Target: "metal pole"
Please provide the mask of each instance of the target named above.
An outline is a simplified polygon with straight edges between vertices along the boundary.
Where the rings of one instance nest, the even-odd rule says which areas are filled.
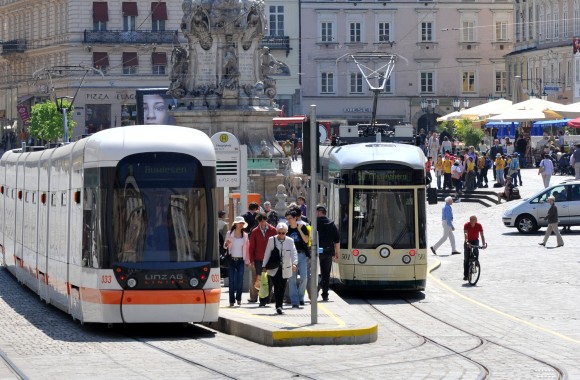
[[[309,217],[311,222],[312,243],[311,250],[311,285],[310,289],[311,309],[311,324],[317,324],[318,321],[317,314],[318,280],[317,270],[318,264],[318,242],[317,221],[316,214],[317,174],[316,170],[318,157],[316,155],[318,150],[315,144],[319,144],[318,137],[318,133],[316,119],[316,105],[311,105],[310,108],[310,168],[310,205],[309,207],[310,213]]]
[[[62,104],[61,106],[61,110],[63,114],[63,118],[64,136],[64,144],[69,143],[68,128],[67,109],[66,107],[62,107]]]
[[[240,172],[241,176],[240,181],[240,210],[239,215],[244,214],[248,209],[248,168],[247,170],[248,154],[247,145],[243,144],[245,145],[240,145]],[[235,215],[229,217],[235,217]]]

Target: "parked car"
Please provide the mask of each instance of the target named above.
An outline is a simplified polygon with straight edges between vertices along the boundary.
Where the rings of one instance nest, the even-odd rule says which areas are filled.
[[[517,228],[520,233],[531,233],[536,232],[539,228],[547,226],[547,222],[544,218],[547,214],[549,207],[548,197],[554,196],[558,208],[559,226],[580,226],[580,180],[568,180],[541,190],[535,194],[513,205],[504,212],[502,219],[505,226]]]

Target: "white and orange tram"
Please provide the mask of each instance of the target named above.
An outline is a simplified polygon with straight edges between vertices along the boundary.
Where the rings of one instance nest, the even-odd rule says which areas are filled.
[[[0,160],[0,239],[3,263],[17,279],[39,294],[42,299],[65,311],[81,322],[105,323],[208,322],[217,320],[220,296],[220,282],[215,213],[216,160],[213,146],[208,136],[197,130],[182,127],[149,125],[114,128],[102,131],[73,143],[50,149],[31,147],[7,151]]]

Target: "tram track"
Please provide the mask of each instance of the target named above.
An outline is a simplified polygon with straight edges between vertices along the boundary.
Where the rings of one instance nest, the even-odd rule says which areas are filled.
[[[542,372],[541,378],[552,378],[560,380],[567,379],[565,371],[547,361],[526,353],[522,351],[469,331],[453,323],[447,321],[416,305],[410,300],[404,296],[400,296],[401,300],[418,312],[443,325],[447,326],[468,336],[475,338],[478,343],[472,347],[459,350],[455,349],[449,344],[439,342],[435,339],[430,337],[396,318],[388,314],[377,306],[367,299],[362,300],[375,312],[379,314],[401,328],[413,334],[423,340],[474,364],[480,369],[479,379],[484,379],[491,378],[494,370],[481,359],[475,357],[481,349],[485,348],[505,350],[534,362],[544,368],[535,369],[536,372]],[[424,344],[414,345],[414,348],[418,348]],[[552,372],[552,376],[547,372]]]
[[[3,362],[10,372],[11,372],[15,375],[16,379],[23,380],[28,380],[29,378],[16,364],[9,359],[7,354],[2,350],[0,350],[0,356],[1,362]]]
[[[202,339],[196,339],[195,343],[208,347],[226,354],[229,359],[236,362],[245,361],[252,361],[248,364],[251,368],[255,368],[258,373],[267,373],[271,376],[273,369],[285,374],[292,378],[317,379],[311,376],[258,357],[237,351],[223,346],[219,344],[209,342]],[[211,360],[205,361],[195,359],[160,346],[146,338],[123,334],[127,338],[143,344],[152,349],[195,367],[229,379],[236,379],[240,377],[238,374],[233,374],[224,369],[224,362],[220,368],[207,363]],[[219,355],[213,355],[204,350],[204,354],[209,357],[216,357]],[[256,365],[264,366],[266,368],[258,370]],[[262,372],[265,370],[269,372]]]

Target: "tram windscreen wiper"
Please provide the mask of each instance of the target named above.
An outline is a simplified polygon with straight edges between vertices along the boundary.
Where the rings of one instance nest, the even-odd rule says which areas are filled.
[[[393,243],[393,245],[392,243],[393,248],[398,248],[399,242],[408,232],[411,232],[411,229],[408,223],[405,223],[403,228]],[[405,244],[408,245],[409,243]]]

